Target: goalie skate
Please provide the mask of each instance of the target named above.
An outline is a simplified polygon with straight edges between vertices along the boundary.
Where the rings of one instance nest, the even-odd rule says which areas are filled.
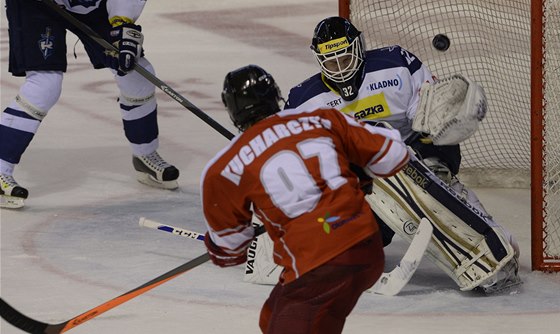
[[[137,180],[141,183],[153,187],[166,189],[170,189],[170,190],[178,188],[178,184],[177,180],[179,176],[179,172],[177,168],[167,163],[155,150],[153,153],[143,156],[133,156],[133,165],[137,173]]]
[[[433,262],[457,283],[461,290],[466,291],[471,290],[494,279],[499,280],[498,274],[510,261],[514,261],[515,251],[513,247],[504,235],[498,225],[493,222],[491,218],[478,210],[437,177],[425,166],[413,157],[407,166],[395,176],[385,179],[375,179],[371,195],[365,196],[371,207],[387,225],[403,238],[410,241],[421,217],[426,217],[432,221],[434,228],[433,235],[427,249],[427,256]]]
[[[497,274],[481,284],[481,285],[475,289],[479,290],[486,294],[492,294],[508,292],[513,292],[515,288],[522,284],[522,282],[518,275],[518,262],[515,256],[511,261],[506,264]]]
[[[28,193],[27,189],[23,188],[14,180],[13,176],[4,174],[0,174],[0,208],[4,208],[15,209],[20,208],[24,206],[24,200],[28,197]]]

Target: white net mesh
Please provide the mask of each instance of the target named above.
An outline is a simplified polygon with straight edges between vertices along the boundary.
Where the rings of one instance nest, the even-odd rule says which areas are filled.
[[[397,44],[409,50],[421,59],[437,77],[444,78],[459,72],[484,86],[488,99],[489,110],[477,133],[462,145],[463,162],[460,176],[462,181],[470,185],[529,187],[531,160],[531,77],[541,73],[531,73],[531,0],[410,0],[350,0],[349,4],[350,20],[363,32],[368,49]],[[542,210],[544,217],[542,247],[545,260],[560,264],[560,0],[543,0],[543,51],[544,83],[543,120],[543,202]],[[438,34],[446,34],[452,43],[446,52],[436,50],[432,45],[432,39]]]
[[[496,178],[503,182],[506,175],[503,171],[515,170],[515,175],[523,175],[524,185],[528,187],[528,174],[530,162],[530,5],[528,0],[478,1],[468,1],[449,0],[439,1],[360,0],[350,2],[351,21],[364,33],[367,48],[373,48],[397,44],[417,55],[440,79],[459,72],[482,84],[488,96],[489,111],[477,134],[462,145],[463,159],[462,168],[496,168]],[[438,51],[432,45],[433,36],[442,33],[449,37],[452,46],[445,52]]]
[[[544,249],[545,261],[555,261],[560,263],[560,1],[556,0],[544,1],[543,31],[544,35],[544,76],[543,80],[544,92],[543,143],[544,147],[543,154],[544,178],[543,187],[544,201],[543,205],[544,215]]]

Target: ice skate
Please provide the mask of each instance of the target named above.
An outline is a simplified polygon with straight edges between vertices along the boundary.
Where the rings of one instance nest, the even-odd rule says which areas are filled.
[[[28,196],[28,190],[22,187],[14,180],[13,176],[5,174],[0,174],[0,208],[6,208],[13,209],[20,208],[24,206],[24,201]]]
[[[166,189],[174,189],[178,188],[178,184],[177,180],[179,176],[179,172],[177,168],[171,165],[161,158],[156,150],[152,153],[144,156],[133,156],[133,165],[137,173],[137,179],[139,182],[149,186]]]
[[[515,292],[514,288],[522,284],[522,282],[518,274],[518,270],[519,266],[517,257],[513,257],[511,261],[506,264],[495,276],[490,278],[482,284],[477,288],[487,295],[492,294],[508,292]]]

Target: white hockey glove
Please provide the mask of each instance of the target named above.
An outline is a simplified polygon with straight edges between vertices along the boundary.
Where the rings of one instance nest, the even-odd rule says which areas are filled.
[[[432,84],[426,83],[420,89],[420,101],[412,125],[414,131],[428,134],[434,145],[455,145],[469,138],[477,131],[479,123],[485,116],[487,111],[487,101],[483,88],[473,81],[457,74],[448,78],[437,81]]]

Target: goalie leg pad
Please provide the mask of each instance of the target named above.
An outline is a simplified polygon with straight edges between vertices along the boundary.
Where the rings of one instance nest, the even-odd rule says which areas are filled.
[[[471,290],[497,274],[515,256],[515,251],[502,229],[495,224],[486,222],[491,218],[482,215],[461,201],[458,195],[452,193],[448,187],[424,166],[416,162],[415,164],[411,163],[402,171],[388,179],[375,179],[372,194],[367,196],[368,203],[381,219],[398,234],[406,240],[412,240],[412,233],[418,225],[420,218],[426,216],[434,223],[434,233],[427,250],[427,256],[433,262],[457,283],[461,290]],[[448,199],[446,205],[435,199],[429,191],[431,187],[437,187],[440,193],[447,194]],[[472,211],[467,215],[459,214],[449,209],[449,207],[466,211]],[[461,218],[470,219],[468,223]]]

